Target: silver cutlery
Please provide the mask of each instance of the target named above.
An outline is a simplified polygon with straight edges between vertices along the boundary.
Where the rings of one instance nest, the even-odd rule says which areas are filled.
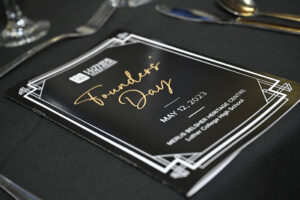
[[[226,10],[235,15],[244,17],[259,16],[266,16],[270,17],[283,19],[300,22],[300,16],[298,15],[286,14],[282,13],[262,12],[259,11],[254,1],[255,0],[218,0],[218,3]]]
[[[152,0],[146,0],[134,3],[136,1],[127,1],[105,0],[103,4],[99,7],[92,17],[84,24],[76,28],[73,32],[62,34],[58,36],[49,39],[32,48],[2,67],[0,67],[0,79],[6,74],[12,70],[31,57],[47,47],[59,41],[69,38],[75,38],[87,36],[96,33],[106,22],[114,12],[117,8],[128,7],[137,7],[145,4],[150,2]]]
[[[8,178],[1,174],[0,175],[0,187],[4,190],[15,199],[18,200],[39,200],[41,199],[37,197],[23,188],[12,181],[8,179]]]
[[[295,34],[300,34],[300,28],[275,24],[261,22],[255,21],[252,20],[239,17],[235,18],[226,19],[222,19],[216,16],[203,11],[198,10],[194,9],[190,9],[178,8],[170,7],[163,5],[158,5],[154,8],[160,13],[173,18],[190,21],[195,22],[207,23],[211,23],[227,25],[233,25],[246,26],[250,27],[263,29],[288,33]]]

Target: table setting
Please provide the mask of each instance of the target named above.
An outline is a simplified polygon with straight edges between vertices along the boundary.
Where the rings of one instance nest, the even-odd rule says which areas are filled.
[[[35,1],[1,0],[0,5],[0,170],[0,199],[207,199],[299,199],[300,129],[299,123],[300,75],[300,3],[295,0],[284,1],[276,0],[186,0],[117,0]]]

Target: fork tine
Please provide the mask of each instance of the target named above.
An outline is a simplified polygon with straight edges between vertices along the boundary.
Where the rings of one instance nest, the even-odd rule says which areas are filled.
[[[103,13],[102,17],[100,17],[98,19],[95,23],[95,24],[97,27],[101,25],[104,20],[101,18],[103,17],[104,19],[105,17],[105,22],[106,20],[106,19],[110,17],[111,15],[115,10],[115,8],[111,9],[113,8],[110,8],[106,10],[105,13]]]
[[[96,11],[92,17],[90,18],[86,24],[87,25],[93,27],[99,27],[104,24],[107,18],[114,12],[115,8],[113,7],[112,6],[109,0],[105,0],[101,5]]]
[[[97,27],[98,27],[102,26],[113,13],[115,11],[115,7],[114,9],[111,9],[106,12],[102,17],[103,17],[103,19],[99,18],[100,19],[96,21],[94,25]]]

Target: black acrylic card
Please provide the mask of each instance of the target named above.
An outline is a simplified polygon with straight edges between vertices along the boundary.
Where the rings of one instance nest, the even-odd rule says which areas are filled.
[[[110,38],[87,53],[64,65],[15,87],[8,92],[7,96],[29,107],[38,113],[54,121],[95,144],[100,146],[171,186],[189,198],[222,170],[239,152],[244,147],[260,135],[298,102],[300,96],[298,83],[267,74],[248,70],[226,63],[132,34],[120,33],[114,37]]]

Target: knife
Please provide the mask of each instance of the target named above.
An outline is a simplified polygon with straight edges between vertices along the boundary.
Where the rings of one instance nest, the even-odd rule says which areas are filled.
[[[228,19],[222,19],[216,16],[206,12],[194,9],[178,8],[173,7],[169,7],[165,5],[156,5],[155,9],[160,13],[170,17],[182,20],[191,21],[193,22],[210,23],[228,25],[235,25],[244,26],[263,29],[267,30],[276,31],[294,34],[300,35],[300,28],[290,26],[274,24],[272,23],[268,23],[260,22],[249,19],[247,19],[240,17]]]
[[[16,200],[41,200],[41,199],[26,190],[12,181],[6,177],[4,175],[0,174],[0,188],[1,188],[14,198]]]

